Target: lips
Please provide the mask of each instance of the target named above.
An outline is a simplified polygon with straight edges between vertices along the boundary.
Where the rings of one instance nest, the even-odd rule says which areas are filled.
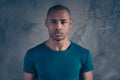
[[[62,33],[57,32],[53,34],[57,36],[62,36],[64,34]]]
[[[61,30],[56,29],[53,34],[56,36],[62,36],[63,34]]]

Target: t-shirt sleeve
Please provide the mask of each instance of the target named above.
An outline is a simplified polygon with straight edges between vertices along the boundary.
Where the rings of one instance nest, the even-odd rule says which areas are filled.
[[[81,70],[82,73],[90,71],[92,71],[94,68],[92,56],[90,52],[89,52],[85,55],[84,60],[84,62],[82,67]]]
[[[35,65],[34,64],[33,57],[29,51],[25,54],[24,59],[23,72],[32,73],[32,74],[36,74]]]

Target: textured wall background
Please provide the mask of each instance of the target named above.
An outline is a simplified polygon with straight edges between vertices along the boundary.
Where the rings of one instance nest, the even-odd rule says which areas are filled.
[[[61,4],[65,5],[70,9],[72,13],[73,23],[72,28],[70,34],[70,39],[76,42],[82,46],[87,48],[92,52],[94,60],[95,67],[94,74],[94,80],[120,80],[120,62],[119,58],[120,54],[120,0],[68,0],[16,0],[0,0],[0,80],[23,80],[22,65],[23,67],[23,58],[26,51],[27,50],[32,47],[42,42],[48,38],[47,30],[44,25],[44,20],[46,17],[46,13],[49,7],[50,7],[56,4]]]

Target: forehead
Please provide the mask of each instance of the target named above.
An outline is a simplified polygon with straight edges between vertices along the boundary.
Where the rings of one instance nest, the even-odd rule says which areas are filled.
[[[48,19],[70,19],[70,17],[69,13],[65,10],[57,10],[53,11],[49,14]]]

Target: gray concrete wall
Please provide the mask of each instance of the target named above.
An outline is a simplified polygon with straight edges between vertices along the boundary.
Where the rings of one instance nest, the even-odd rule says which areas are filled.
[[[119,58],[120,54],[120,0],[0,0],[0,80],[23,80],[22,65],[23,67],[23,58],[26,51],[27,50],[32,47],[42,42],[48,38],[48,35],[46,27],[44,25],[44,20],[46,17],[46,13],[49,7],[50,7],[56,4],[61,4],[65,5],[70,9],[72,13],[73,23],[71,31],[69,35],[71,40],[76,42],[82,46],[88,48],[92,53],[94,61],[95,66],[94,75],[94,80],[120,80],[120,62]]]

